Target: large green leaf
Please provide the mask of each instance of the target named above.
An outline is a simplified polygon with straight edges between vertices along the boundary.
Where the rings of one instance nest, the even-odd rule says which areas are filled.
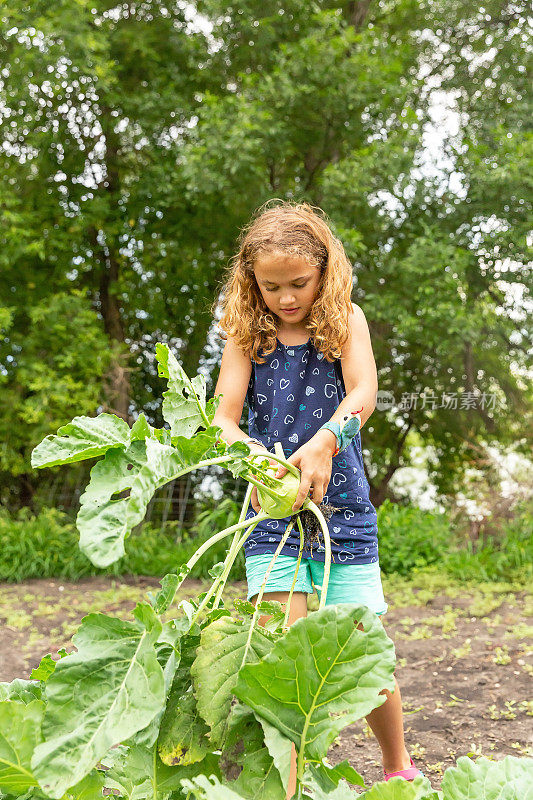
[[[228,723],[228,729],[220,759],[221,771],[232,789],[248,800],[284,800],[286,793],[279,773],[265,744],[263,730],[251,709],[237,702],[232,707]]]
[[[121,418],[113,414],[103,413],[94,418],[83,416],[75,417],[72,421],[58,429],[57,434],[46,436],[33,450],[31,456],[31,466],[35,468],[50,467],[61,464],[67,464],[103,455],[108,449],[119,446],[124,449],[130,444],[130,429],[127,423]]]
[[[102,772],[94,769],[77,784],[69,788],[60,800],[101,800],[104,786],[104,777]],[[42,791],[39,787],[35,786],[22,795],[17,795],[17,800],[49,800],[49,796]],[[0,793],[1,800],[15,800],[13,796],[9,796]]]
[[[455,767],[451,767],[445,771],[442,783],[442,787],[444,800],[503,800],[533,800],[533,759],[510,756],[506,756],[503,760],[494,762],[482,757],[475,762],[467,757],[460,757]]]
[[[317,788],[316,787],[311,796],[315,800],[356,800],[356,798],[362,798],[363,796],[352,790],[344,780],[341,780],[337,786],[330,792],[325,792]]]
[[[199,712],[211,728],[210,739],[213,745],[218,746],[222,743],[230,709],[234,689],[242,662],[250,628],[250,619],[243,622],[225,616],[213,622],[202,630],[201,641],[195,661],[191,668]],[[259,629],[254,629],[246,661],[257,661],[269,652],[274,643]]]
[[[80,509],[77,516],[77,526],[80,533],[80,548],[96,566],[105,567],[122,557],[124,553],[124,539],[135,523],[128,524],[129,497],[113,499],[114,495],[131,488],[136,476],[147,461],[146,446],[151,440],[135,440],[126,451],[116,448],[110,449],[100,461],[95,464],[91,470],[89,483],[80,499]]]
[[[195,800],[244,800],[243,796],[224,785],[213,775],[199,775],[191,779],[182,779],[182,786],[190,793]]]
[[[8,700],[0,702],[0,791],[8,794],[19,795],[25,792],[29,788],[37,785],[37,781],[32,772],[31,765],[31,758],[35,748],[41,739],[40,730],[42,717],[44,710],[44,703],[40,700],[34,700],[26,704],[22,702]]]
[[[185,624],[179,625],[184,620],[170,620],[163,624],[161,633],[155,645],[156,657],[163,671],[164,683],[165,703],[147,727],[137,732],[124,743],[135,745],[140,745],[151,748],[158,739],[162,718],[165,712],[166,704],[175,675],[181,659],[181,638],[184,633]]]
[[[190,668],[195,658],[200,639],[200,635],[189,635],[182,638],[182,655],[180,665],[174,677],[165,712],[161,724],[158,741],[158,752],[162,762],[170,766],[188,765],[202,760],[211,748],[207,736],[209,730],[205,722],[199,714],[190,676]]]
[[[124,541],[134,527],[144,519],[148,504],[156,491],[170,480],[191,470],[212,448],[217,434],[212,427],[191,439],[179,438],[174,446],[166,445],[155,439],[134,440],[126,450],[116,448],[108,450],[104,457],[91,470],[89,484],[80,499],[80,508],[77,518],[77,526],[80,532],[80,548],[96,566],[106,567],[124,555]],[[130,489],[128,497],[113,497]]]
[[[192,764],[173,767],[164,766],[158,758],[158,769],[157,773],[158,787],[158,791],[165,792],[170,788],[172,791],[172,798],[181,797],[185,798],[181,784],[182,778],[190,779],[200,775],[215,775],[220,781],[222,778],[219,767],[219,755],[212,753],[207,753],[205,757],[200,761]]]
[[[31,671],[30,678],[41,681],[46,682],[50,676],[54,672],[57,661],[52,658],[52,654],[49,653],[43,656],[38,666]],[[58,651],[58,655],[62,658],[69,654],[67,652],[63,647]]]
[[[163,671],[156,657],[155,643],[162,630],[161,624],[148,603],[141,603],[135,609],[136,623],[129,623],[95,612],[85,617],[80,628],[72,640],[78,651],[60,660],[46,684],[47,705],[42,724],[43,743],[36,747],[32,761],[32,768],[43,790],[53,798],[60,798],[67,788],[74,785],[92,769],[111,747],[146,727],[164,706],[165,696]]]
[[[102,759],[102,765],[111,767],[105,773],[104,785],[106,789],[119,790],[121,796],[128,800],[142,800],[146,798],[162,800],[168,796],[172,790],[178,790],[182,787],[179,780],[182,776],[178,769],[168,767],[161,762],[153,748],[138,746],[126,747],[122,746],[110,752],[106,758]]]
[[[102,790],[104,786],[104,777],[102,773],[96,770],[92,770],[89,774],[84,777],[80,782],[73,787],[69,788],[61,800],[97,800],[103,797]]]
[[[393,778],[386,782],[385,781],[374,784],[371,789],[363,794],[364,800],[438,800],[439,794],[432,790],[428,778],[418,776],[414,781],[407,781],[398,777]],[[469,800],[482,800],[476,795],[471,795]]]
[[[144,518],[148,504],[157,489],[163,486],[172,479],[193,469],[213,447],[216,437],[216,430],[210,427],[207,431],[198,433],[193,439],[178,437],[175,441],[174,446],[166,445],[151,439],[146,439],[146,447],[145,460],[142,468],[135,473],[127,506],[126,527],[128,532]]]
[[[158,747],[158,752],[161,759],[166,765],[187,765],[202,760],[211,749],[207,738],[208,728],[198,711],[192,687],[191,685],[184,691],[182,686],[178,684],[171,691],[165,715],[161,724]]]
[[[172,437],[179,436],[191,437],[201,425],[205,425],[206,385],[205,376],[199,375],[190,380],[177,360],[166,344],[156,343],[156,356],[158,363],[158,375],[168,380],[168,390],[163,393],[163,403],[162,408],[163,418],[169,423]],[[203,408],[204,414],[200,413]]]
[[[283,786],[287,789],[290,773],[291,758],[293,743],[281,734],[278,729],[263,718],[256,715],[257,719],[263,728],[264,740],[270,754],[279,773]]]
[[[302,749],[306,757],[320,761],[327,753],[330,744],[345,726],[364,716],[385,701],[385,696],[379,693],[384,689],[394,690],[394,647],[377,616],[366,607],[349,604],[337,604],[312,613],[308,617],[297,620],[261,661],[242,666],[234,693],[295,743],[298,750]],[[357,629],[360,622],[365,630]]]

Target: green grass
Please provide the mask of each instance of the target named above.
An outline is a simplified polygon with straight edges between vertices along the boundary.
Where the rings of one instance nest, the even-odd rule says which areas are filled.
[[[32,578],[59,578],[73,580],[92,575],[144,575],[161,577],[186,562],[199,546],[216,532],[237,522],[241,506],[228,497],[221,502],[212,501],[197,514],[193,531],[180,529],[176,522],[169,522],[163,532],[148,523],[132,534],[125,542],[126,556],[108,568],[98,569],[79,551],[76,524],[65,514],[55,509],[43,509],[35,516],[25,507],[15,515],[0,510],[0,581],[18,582]],[[418,585],[416,602],[427,602],[435,591],[435,582],[452,591],[464,581],[473,581],[480,586],[499,583],[504,591],[507,583],[510,591],[533,580],[533,515],[531,502],[518,506],[513,519],[502,525],[497,537],[481,539],[474,545],[464,543],[446,515],[394,504],[387,500],[379,507],[378,518],[380,565],[385,578],[397,583],[401,594],[402,577],[407,578],[427,569],[432,576],[432,586],[425,589],[423,580]],[[206,579],[213,564],[224,560],[232,536],[214,545],[193,569],[190,577]],[[498,607],[503,601],[490,590],[484,595],[482,590],[473,605],[473,614],[479,609],[479,616]],[[241,549],[231,573],[232,580],[245,580],[245,559]],[[412,580],[405,583],[406,605],[414,601]]]

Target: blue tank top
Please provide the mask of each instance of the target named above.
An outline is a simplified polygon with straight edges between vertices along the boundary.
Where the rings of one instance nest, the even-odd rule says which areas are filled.
[[[266,359],[263,365],[251,360],[252,371],[246,397],[249,409],[248,423],[249,435],[261,441],[272,454],[275,443],[279,440],[287,458],[312,437],[324,423],[331,418],[346,394],[340,361],[328,362],[322,353],[318,352],[309,338],[305,344],[286,345],[277,340],[276,349],[267,357],[261,350],[260,355]],[[339,508],[327,523],[331,539],[332,563],[364,564],[378,561],[377,516],[375,508],[369,498],[369,485],[364,472],[361,447],[361,436],[359,432],[347,448],[333,457],[330,482],[322,502]],[[266,520],[258,525],[244,544],[245,556],[274,553],[290,520],[288,517],[280,520]],[[300,541],[299,531],[296,524],[280,554],[298,556]],[[322,540],[318,546],[304,544],[301,557],[325,562],[325,551]],[[256,516],[250,502],[246,519]]]

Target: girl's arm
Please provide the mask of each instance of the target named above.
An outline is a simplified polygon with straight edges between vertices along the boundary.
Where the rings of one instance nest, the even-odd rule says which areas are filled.
[[[361,423],[361,428],[375,409],[378,388],[377,371],[371,343],[368,325],[363,310],[352,302],[353,313],[349,318],[349,335],[341,355],[341,362],[343,377],[346,389],[346,396],[330,419],[340,423],[344,416],[360,411]]]

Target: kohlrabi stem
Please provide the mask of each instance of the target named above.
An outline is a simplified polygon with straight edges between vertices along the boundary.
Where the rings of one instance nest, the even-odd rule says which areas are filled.
[[[276,453],[272,453],[267,451],[263,454],[254,450],[248,458],[263,458],[272,459],[277,461],[283,465],[287,470],[292,473],[295,477],[300,478],[301,474],[297,467],[296,467],[285,459],[284,457],[280,456]]]
[[[239,551],[248,537],[256,526],[254,523],[252,530],[248,529],[237,542],[233,550],[233,543],[232,546],[232,554],[231,565],[229,566],[228,573],[232,566]],[[218,589],[213,606],[213,608],[218,608],[224,586],[221,582]],[[247,520],[250,522],[255,523],[256,517]]]
[[[241,540],[239,537],[239,531],[236,531],[234,536],[224,563],[225,567],[224,574],[220,577],[224,578],[224,583],[220,581],[213,605],[213,609],[218,608],[222,596],[222,592],[229,573],[241,546],[240,542],[245,540],[249,534],[247,532]],[[239,517],[239,523],[245,519],[252,491],[252,485],[248,484]],[[229,563],[229,567],[226,574],[226,568]]]
[[[190,571],[202,555],[214,544],[230,534],[250,525],[250,520],[244,520],[215,534],[206,541],[201,546],[193,555],[186,564]],[[264,512],[262,512],[253,518],[253,523],[257,524],[262,521],[271,518]]]
[[[213,609],[218,607],[218,603],[226,582],[228,576],[240,548],[240,540],[238,540],[238,545],[234,552],[231,546],[224,562],[224,569],[220,576],[216,577],[193,617],[190,624],[192,625],[209,602],[209,601],[218,588],[218,593],[213,606]],[[251,524],[242,538],[242,541],[245,541],[258,524],[256,517],[246,521]],[[235,535],[238,536],[238,530]]]
[[[329,581],[331,561],[331,541],[328,528],[327,523],[318,506],[312,501],[310,501],[305,508],[315,514],[319,522],[324,536],[325,550],[325,557],[323,582],[321,590],[321,595],[318,610],[321,610],[325,605]]]
[[[299,514],[296,519],[300,534],[300,547],[293,579],[286,606],[286,610],[282,630],[288,629],[288,621],[290,610],[290,606],[293,593],[296,583],[302,555],[304,538],[304,533]]]
[[[247,655],[249,649],[253,631],[259,614],[258,608],[263,596],[268,578],[276,560],[280,553],[294,525],[293,521],[291,520],[288,525],[286,530],[268,566],[256,600],[255,609],[251,622],[247,640],[241,665],[241,667],[245,664]]]
[[[246,475],[245,477],[247,481],[254,485],[266,493],[275,500],[281,500],[282,496],[281,494],[265,484],[258,481],[250,475]]]

